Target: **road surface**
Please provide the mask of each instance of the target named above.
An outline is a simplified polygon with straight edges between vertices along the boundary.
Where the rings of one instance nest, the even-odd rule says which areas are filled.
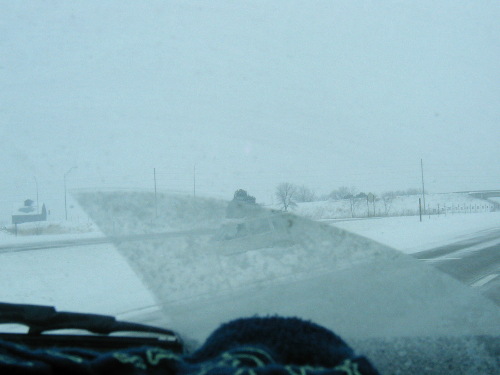
[[[0,246],[0,254],[3,253],[19,252],[37,250],[59,248],[64,248],[112,243],[119,243],[129,241],[142,241],[159,239],[173,237],[177,237],[212,234],[216,232],[212,229],[201,229],[182,231],[174,231],[158,233],[153,233],[113,236],[89,238],[78,238],[61,240],[15,244],[4,245]]]
[[[413,254],[414,257],[430,263],[440,270],[450,275],[480,292],[491,299],[500,307],[500,229],[494,229],[480,232],[475,236],[467,240],[455,243],[418,253]]]

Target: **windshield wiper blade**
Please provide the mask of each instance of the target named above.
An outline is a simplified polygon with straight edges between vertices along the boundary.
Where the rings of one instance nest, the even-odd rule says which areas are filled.
[[[54,307],[38,305],[20,304],[0,303],[0,324],[19,324],[27,326],[29,335],[39,335],[46,331],[66,329],[75,329],[84,330],[93,333],[106,335],[115,332],[136,332],[160,334],[169,336],[178,337],[174,331],[152,326],[129,322],[118,321],[112,316],[94,314],[67,312],[58,312]]]

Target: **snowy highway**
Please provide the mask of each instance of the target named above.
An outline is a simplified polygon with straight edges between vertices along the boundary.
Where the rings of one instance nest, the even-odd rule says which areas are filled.
[[[78,238],[53,241],[49,242],[45,241],[4,245],[0,246],[0,253],[22,252],[25,251],[61,248],[65,248],[103,244],[112,243],[117,243],[135,241],[143,241],[167,238],[172,237],[178,237],[202,235],[213,234],[215,230],[211,229],[194,229],[196,230],[180,231],[173,231],[158,233],[153,233],[129,235],[119,235],[106,237]]]
[[[485,231],[472,238],[444,246],[413,254],[415,258],[431,263],[440,270],[452,276],[458,280],[476,289],[493,300],[496,304],[500,305],[500,258],[500,229],[491,230]]]
[[[431,264],[438,269],[477,290],[500,306],[500,230],[488,230],[473,238],[413,254],[414,257]],[[161,233],[108,237],[80,238],[47,242],[36,242],[21,244],[0,246],[0,254],[8,253],[65,248],[71,250],[76,247],[126,242],[143,241],[163,239],[171,237],[180,237],[213,234],[213,229],[198,229],[186,231],[174,231]]]

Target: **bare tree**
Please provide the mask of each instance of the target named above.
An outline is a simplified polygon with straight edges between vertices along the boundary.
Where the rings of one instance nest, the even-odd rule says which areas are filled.
[[[317,200],[317,197],[315,193],[304,185],[296,187],[296,192],[294,197],[296,202],[312,202]]]
[[[357,195],[356,194],[356,188],[352,186],[350,187],[345,186],[341,186],[337,189],[332,191],[329,195],[331,199],[338,200],[343,199],[347,199],[351,196]]]
[[[382,194],[381,198],[384,205],[384,211],[386,216],[388,216],[392,205],[392,203],[396,195],[392,192],[387,192],[383,194]]]
[[[277,187],[275,193],[280,205],[284,211],[288,211],[288,207],[292,207],[297,205],[294,201],[294,197],[296,193],[297,189],[293,184],[289,183],[280,183]]]
[[[354,218],[356,209],[365,199],[364,197],[356,195],[355,197],[352,193],[348,195],[343,198],[346,199],[349,201],[349,205],[350,209],[351,217]]]
[[[369,201],[371,200],[373,208],[373,216],[377,216],[376,209],[376,201],[377,203],[380,199],[379,197],[372,193],[371,192],[368,196]]]
[[[389,193],[393,194],[394,197],[399,196],[422,195],[422,190],[417,188],[408,188],[410,189],[403,190],[399,190],[388,192]],[[427,193],[427,190],[425,190],[425,193]]]

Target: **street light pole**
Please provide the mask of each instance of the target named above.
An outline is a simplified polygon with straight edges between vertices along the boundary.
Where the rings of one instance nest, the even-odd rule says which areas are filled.
[[[154,167],[154,188],[155,206],[155,217],[158,218],[157,200],[157,191],[156,176],[156,172]]]
[[[196,198],[196,165],[194,165],[193,172],[193,197]]]
[[[421,174],[422,190],[423,210],[424,216],[426,211],[425,199],[425,195],[424,180],[423,164],[423,160],[421,158]]]
[[[35,175],[34,178],[36,186],[36,198],[37,210],[37,214],[39,214],[39,201],[38,186],[37,179]]]
[[[76,167],[71,167],[64,175],[64,195],[65,213],[65,218],[66,222],[68,220],[67,211],[67,191],[66,178],[67,176],[72,170],[78,168]]]

